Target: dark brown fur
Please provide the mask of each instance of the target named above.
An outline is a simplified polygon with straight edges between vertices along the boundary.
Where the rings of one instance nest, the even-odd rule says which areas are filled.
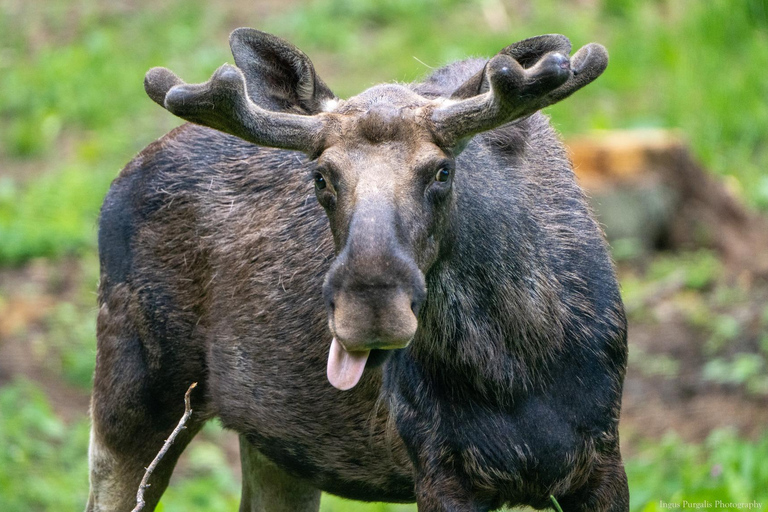
[[[562,146],[543,115],[537,114],[473,137],[470,129],[453,129],[451,146],[430,119],[431,110],[465,83],[461,96],[482,91],[484,61],[469,60],[441,69],[422,84],[377,86],[320,114],[329,92],[294,47],[248,32],[249,58],[270,60],[256,69],[277,69],[281,90],[271,93],[271,81],[248,75],[248,88],[264,87],[250,98],[265,110],[304,112],[322,119],[322,134],[300,136],[309,154],[260,147],[212,129],[186,124],[149,146],[115,180],[104,204],[100,228],[101,275],[97,365],[92,408],[91,493],[88,510],[129,510],[143,471],[182,414],[184,390],[196,380],[193,421],[152,477],[147,510],[157,504],[179,454],[206,420],[215,417],[240,434],[243,465],[243,511],[317,511],[320,489],[361,501],[418,501],[420,511],[486,511],[518,503],[546,509],[553,493],[567,511],[627,511],[628,493],[617,440],[620,400],[626,357],[626,324],[613,270],[602,235],[588,210]],[[332,388],[325,375],[331,337],[343,333],[351,346],[374,349],[360,383],[348,392]],[[411,340],[406,316],[397,305],[405,296],[419,324]],[[301,89],[285,92],[282,83],[296,72]],[[452,171],[447,186],[435,181],[445,165]],[[319,172],[328,186],[312,191]],[[459,123],[473,123],[471,114],[461,114]]]

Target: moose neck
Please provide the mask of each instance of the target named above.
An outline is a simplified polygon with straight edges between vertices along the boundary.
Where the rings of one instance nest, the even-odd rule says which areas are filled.
[[[547,377],[547,363],[562,345],[568,317],[562,303],[562,287],[551,267],[549,253],[556,250],[557,239],[546,228],[546,221],[537,217],[530,205],[540,184],[522,164],[523,159],[512,157],[508,169],[483,165],[483,151],[473,144],[464,161],[474,163],[457,168],[455,195],[447,236],[447,247],[427,275],[427,298],[419,318],[420,326],[408,354],[418,362],[422,371],[445,386],[475,389],[486,396],[528,390]]]
[[[475,389],[485,394],[525,391],[533,387],[545,377],[547,362],[562,345],[564,335],[563,316],[556,300],[558,291],[555,283],[548,282],[538,269],[519,267],[520,276],[516,279],[505,279],[498,276],[505,272],[494,266],[478,263],[477,265],[449,266],[437,270],[428,277],[428,296],[420,322],[423,327],[417,333],[409,353],[427,373],[444,385]]]

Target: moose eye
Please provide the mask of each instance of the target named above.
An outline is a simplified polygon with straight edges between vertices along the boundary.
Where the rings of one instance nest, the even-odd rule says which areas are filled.
[[[441,167],[435,176],[435,180],[439,182],[447,182],[450,177],[451,173],[449,168],[447,167]]]
[[[325,189],[327,185],[325,178],[320,173],[316,173],[314,177],[315,187],[319,190]]]

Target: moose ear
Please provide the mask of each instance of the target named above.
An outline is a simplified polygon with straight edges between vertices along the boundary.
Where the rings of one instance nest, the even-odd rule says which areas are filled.
[[[300,49],[277,37],[251,28],[238,28],[230,36],[230,45],[237,67],[243,72],[246,81],[247,93],[251,100],[259,106],[267,110],[312,115],[323,111],[323,103],[337,98],[316,74],[310,59]]]

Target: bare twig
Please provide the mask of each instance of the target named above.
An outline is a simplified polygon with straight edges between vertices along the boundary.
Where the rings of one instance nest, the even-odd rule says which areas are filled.
[[[190,402],[190,395],[192,390],[198,385],[195,381],[187,390],[184,397],[185,411],[178,424],[164,443],[162,447],[146,470],[138,489],[137,493],[136,506],[131,512],[138,512],[142,511],[145,505],[144,492],[151,485],[147,482],[155,468],[165,455],[173,443],[178,434],[183,430],[192,413]]]

